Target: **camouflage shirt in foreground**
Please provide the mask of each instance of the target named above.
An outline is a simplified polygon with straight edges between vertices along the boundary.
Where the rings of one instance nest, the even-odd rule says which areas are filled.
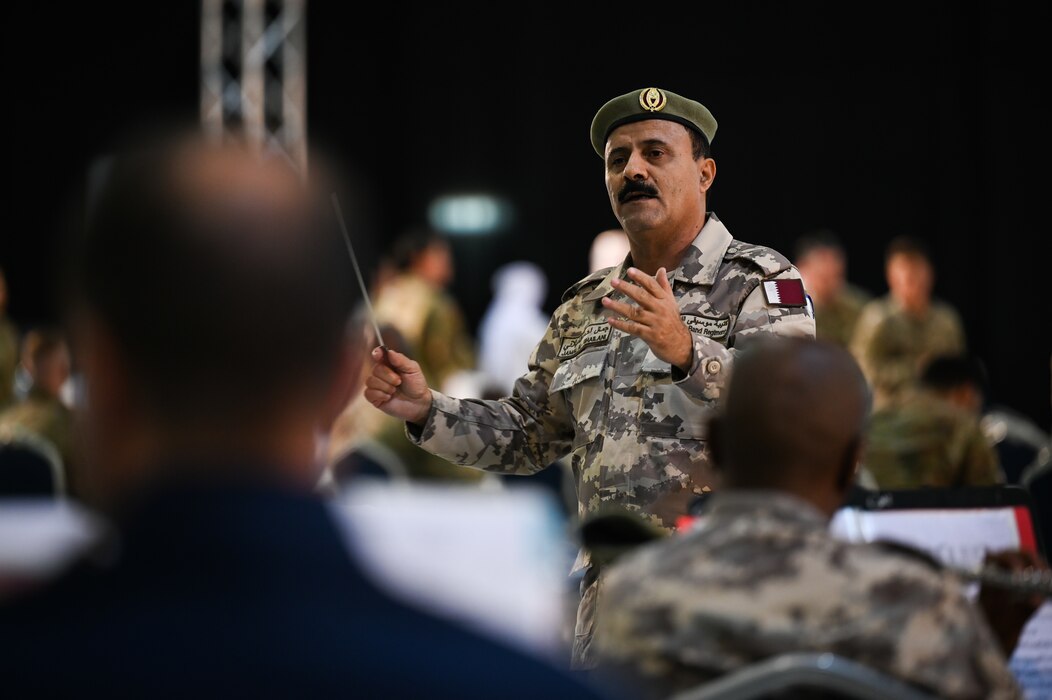
[[[936,693],[940,698],[992,700],[1023,697],[1004,656],[980,610],[967,598],[959,578],[919,555],[837,540],[828,533],[828,520],[809,504],[781,492],[714,493],[699,524],[619,558],[608,570],[599,610],[595,644],[601,672],[640,687],[640,697],[662,698],[764,658],[790,652],[832,652]]]
[[[570,454],[582,518],[611,503],[640,513],[669,530],[695,497],[714,486],[705,444],[705,425],[732,364],[733,350],[752,334],[769,333],[815,337],[815,321],[804,306],[769,304],[762,283],[766,280],[800,280],[798,272],[785,257],[767,247],[738,242],[712,213],[677,268],[668,273],[684,321],[694,337],[694,359],[689,374],[673,373],[669,363],[658,359],[643,340],[620,332],[608,325],[601,297],[615,294],[610,279],[624,277],[627,263],[598,271],[569,288],[529,361],[528,371],[517,381],[511,397],[495,401],[459,400],[434,391],[432,411],[422,427],[408,426],[409,436],[425,449],[458,464],[502,473],[531,474]],[[575,568],[586,566],[588,557],[581,555]]]

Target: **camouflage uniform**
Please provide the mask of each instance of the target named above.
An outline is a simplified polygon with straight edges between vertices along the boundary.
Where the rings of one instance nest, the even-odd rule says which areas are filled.
[[[435,386],[441,387],[451,375],[458,371],[475,369],[474,341],[467,332],[464,319],[460,309],[448,293],[433,286],[411,273],[404,273],[384,284],[374,303],[374,312],[378,323],[393,325],[409,345],[407,354],[420,364],[425,377]]]
[[[920,320],[904,312],[899,304],[889,296],[868,302],[857,322],[850,347],[874,391],[874,406],[878,408],[888,403],[894,396],[918,377],[925,363],[936,355],[963,352],[966,344],[963,325],[958,313],[950,305],[934,300],[925,317]]]
[[[694,361],[686,376],[655,356],[643,340],[614,330],[607,322],[601,297],[627,298],[614,291],[610,280],[624,277],[627,262],[594,273],[569,288],[530,360],[528,372],[516,382],[512,397],[495,401],[458,400],[434,391],[431,413],[422,427],[408,426],[409,435],[426,449],[459,464],[506,474],[534,474],[569,453],[577,488],[579,517],[583,519],[611,502],[644,515],[660,528],[671,529],[695,497],[715,485],[705,445],[705,425],[730,369],[734,350],[747,338],[763,332],[814,337],[814,321],[805,307],[768,304],[761,283],[765,280],[799,280],[799,274],[785,257],[769,248],[736,241],[713,213],[706,223],[669,277],[683,318],[693,337]],[[591,636],[598,573],[594,566],[585,576],[575,635],[574,664],[584,665]],[[589,566],[587,552],[580,552],[574,571]]]
[[[1003,699],[1023,697],[1005,657],[980,610],[970,601],[960,580],[924,554],[836,540],[828,533],[828,519],[810,504],[784,493],[768,491],[714,493],[698,526],[625,555],[611,566],[605,581],[596,644],[601,666],[610,676],[639,686],[639,697],[663,698],[770,656],[794,652],[831,652],[935,692],[941,698]]]
[[[475,369],[474,343],[467,331],[461,310],[447,292],[436,288],[412,273],[403,273],[385,284],[375,300],[374,313],[379,324],[389,324],[398,330],[407,345],[404,352],[420,364],[424,375],[431,384],[441,387],[455,372]],[[475,470],[460,467],[421,449],[406,439],[404,422],[381,412],[362,398],[349,407],[348,416],[355,426],[354,444],[374,444],[389,452],[410,479],[466,483],[480,483],[485,475]],[[352,444],[345,441],[333,447],[340,452],[351,448]]]
[[[68,472],[72,458],[73,434],[73,415],[71,410],[59,400],[35,389],[30,389],[26,398],[10,406],[0,414],[0,426],[19,426],[48,441],[57,451],[62,461],[64,470]]]
[[[19,352],[19,334],[14,324],[4,315],[0,312],[0,410],[12,403],[15,399],[14,384]]]
[[[872,415],[862,462],[882,489],[893,489],[997,484],[1004,482],[998,454],[983,432],[976,416],[925,390],[910,390]]]
[[[836,343],[846,348],[850,343],[856,323],[866,303],[871,302],[871,297],[866,291],[849,284],[844,286],[838,295],[831,301],[825,304],[815,304],[816,332],[819,339]]]

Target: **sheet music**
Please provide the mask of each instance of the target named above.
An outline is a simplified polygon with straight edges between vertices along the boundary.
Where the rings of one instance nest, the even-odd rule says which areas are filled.
[[[544,490],[519,488],[494,491],[451,485],[396,485],[358,481],[333,503],[355,553],[387,590],[455,619],[524,646],[528,650],[559,658],[566,652],[562,638],[563,625],[569,614],[565,602],[572,592],[576,611],[576,588],[571,588],[568,574],[576,549],[568,538],[555,500]]]
[[[831,523],[833,535],[854,541],[895,541],[924,550],[948,566],[971,570],[979,568],[986,552],[1020,548],[1020,538],[1014,513],[1011,508],[993,508],[963,509],[911,509],[880,511],[843,509]]]
[[[872,511],[850,508],[841,509],[832,520],[829,531],[836,537],[852,541],[892,540],[922,549],[949,566],[965,569],[976,569],[981,565],[985,551],[1020,548],[1020,534],[1012,507],[998,508],[929,510],[915,509]],[[1052,699],[1052,603],[1046,603],[1029,621],[1010,660],[1010,668],[1023,690],[1027,700]],[[978,591],[978,584],[971,584],[965,590],[973,599]]]

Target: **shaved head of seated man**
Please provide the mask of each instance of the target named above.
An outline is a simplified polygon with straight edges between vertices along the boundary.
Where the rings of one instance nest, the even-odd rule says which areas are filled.
[[[86,691],[101,697],[194,697],[220,695],[279,697],[597,697],[577,679],[541,660],[403,602],[383,591],[355,561],[340,522],[315,488],[319,474],[315,440],[355,391],[365,353],[363,332],[348,333],[355,299],[354,275],[329,198],[335,186],[315,164],[308,182],[286,160],[235,145],[211,146],[192,136],[135,145],[117,156],[91,207],[86,228],[63,250],[69,257],[67,322],[87,390],[82,420],[86,499],[112,523],[112,535],[54,579],[0,596],[0,667],[6,697],[71,697]]]
[[[663,698],[772,656],[793,652],[831,652],[948,698],[1019,697],[1020,691],[1006,663],[1020,629],[993,631],[980,608],[967,597],[959,576],[920,553],[896,547],[844,542],[831,537],[827,526],[852,484],[869,410],[868,390],[861,371],[847,350],[824,341],[771,337],[739,354],[722,407],[710,421],[710,445],[724,485],[706,500],[699,521],[690,528],[637,547],[612,563],[599,614],[599,673],[638,689],[640,697]]]

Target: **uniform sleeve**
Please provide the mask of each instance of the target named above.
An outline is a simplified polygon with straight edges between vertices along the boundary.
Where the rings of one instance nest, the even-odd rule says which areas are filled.
[[[937,694],[941,698],[998,700],[1022,699],[1021,690],[1008,665],[1008,660],[981,610],[964,592],[956,575],[948,571],[939,572],[934,580],[905,573],[911,568],[903,565],[901,574],[873,582],[867,603],[872,606],[864,653],[855,659]],[[856,642],[844,639],[843,646],[838,645],[832,651],[850,656]]]
[[[553,317],[544,337],[531,354],[527,373],[517,380],[510,397],[494,400],[457,399],[433,390],[431,411],[422,427],[407,424],[406,433],[412,442],[431,453],[459,465],[505,474],[530,474],[542,470],[569,452],[573,437],[573,419],[561,392],[549,392],[553,374],[559,363],[556,354],[558,331]]]
[[[815,320],[804,307],[773,306],[768,304],[760,284],[745,299],[739,311],[734,325],[729,332],[726,345],[697,332],[692,333],[694,357],[690,371],[685,375],[673,369],[673,381],[689,395],[699,399],[714,400],[719,398],[720,389],[728,378],[736,348],[750,337],[763,333],[814,338],[816,334]],[[769,279],[801,279],[795,268],[791,268]]]
[[[941,697],[972,697],[1003,700],[1020,700],[1024,697],[1020,686],[1009,666],[1007,657],[979,606],[963,596],[955,596],[957,614],[951,613],[947,616],[951,621],[958,617],[966,622],[960,627],[954,627],[952,622],[945,627],[944,636],[949,637],[957,636],[956,644],[949,640],[944,640],[944,648],[957,650],[962,656],[971,655],[971,660],[967,665],[975,675],[975,682],[961,684],[961,678],[951,678],[954,666],[952,652],[948,657],[949,663],[941,669],[938,682],[931,684],[939,690]],[[911,666],[914,673],[926,675],[919,667],[924,662],[920,659],[916,659],[919,663]],[[937,662],[934,670],[939,671]]]
[[[991,485],[1003,483],[1005,480],[997,452],[977,425],[968,431],[961,467],[961,471],[964,485]]]

